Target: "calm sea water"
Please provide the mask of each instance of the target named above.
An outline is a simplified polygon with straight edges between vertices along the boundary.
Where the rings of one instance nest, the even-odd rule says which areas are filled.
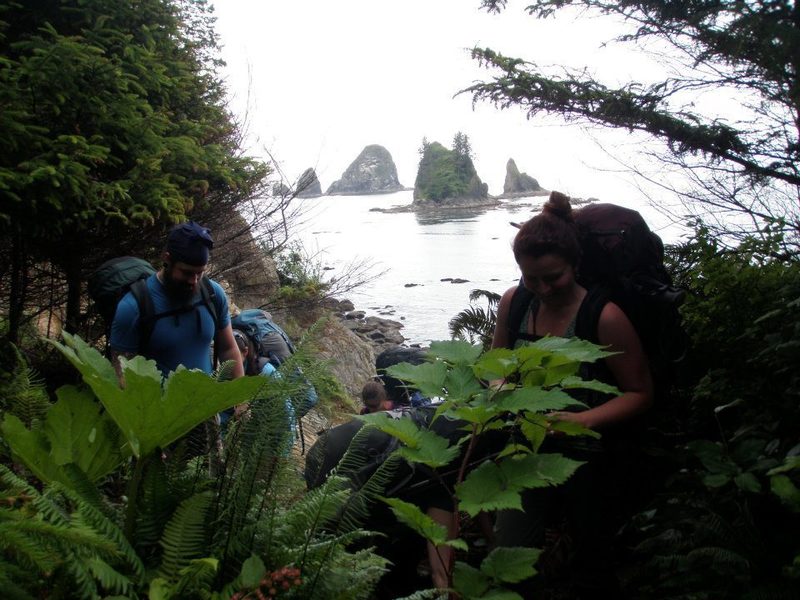
[[[427,344],[434,340],[450,339],[448,320],[469,305],[469,292],[475,288],[501,293],[517,282],[519,275],[510,247],[516,229],[509,223],[527,220],[542,204],[544,197],[516,199],[490,209],[453,209],[434,214],[419,214],[412,212],[387,213],[370,210],[375,208],[386,209],[411,204],[412,191],[391,194],[370,196],[337,196],[303,199],[304,221],[298,233],[306,252],[325,268],[326,277],[337,277],[350,265],[363,261],[372,263],[370,274],[384,273],[374,280],[343,295],[368,314],[401,321],[405,326],[401,332],[409,343]],[[651,223],[657,216],[646,207],[633,206]],[[468,280],[464,283],[451,283],[447,278]]]

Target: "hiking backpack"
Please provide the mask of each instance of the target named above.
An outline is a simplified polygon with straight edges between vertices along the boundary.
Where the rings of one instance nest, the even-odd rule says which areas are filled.
[[[207,308],[213,318],[215,331],[220,320],[214,303],[215,293],[208,277],[202,276],[200,290],[201,298],[199,302],[189,306],[157,314],[147,286],[147,279],[157,271],[150,263],[140,258],[128,256],[112,258],[100,265],[90,276],[87,283],[89,296],[93,300],[96,310],[105,324],[107,344],[110,340],[111,327],[119,302],[129,290],[136,301],[139,311],[139,338],[140,352],[147,347],[157,321],[162,318],[188,312],[201,304]]]
[[[685,297],[685,291],[675,287],[664,265],[664,246],[659,236],[653,232],[637,211],[609,203],[593,203],[576,210],[574,216],[581,248],[581,259],[575,279],[590,292],[587,299],[588,309],[579,313],[575,334],[596,343],[597,324],[602,308],[607,301],[614,302],[624,311],[638,333],[657,385],[670,382],[675,365],[684,357],[688,344],[678,309]],[[511,300],[508,321],[509,345],[513,347],[526,311],[534,296],[521,283]]]
[[[245,309],[231,319],[232,327],[241,331],[253,342],[258,356],[268,359],[275,367],[279,367],[296,350],[288,334],[270,318],[269,314],[259,309]]]
[[[268,313],[260,309],[245,309],[231,319],[232,327],[244,333],[253,344],[259,358],[268,361],[277,368],[297,350],[290,338],[282,328],[273,321]],[[298,417],[302,417],[314,406],[318,403],[318,397],[312,384],[306,380],[306,392],[303,401],[298,404],[297,411]],[[303,376],[298,368],[298,375]]]

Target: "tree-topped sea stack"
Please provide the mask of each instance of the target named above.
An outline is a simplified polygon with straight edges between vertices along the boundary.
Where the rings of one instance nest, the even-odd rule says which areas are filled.
[[[502,197],[516,197],[533,195],[537,195],[547,192],[542,189],[537,180],[525,173],[520,173],[513,158],[510,158],[507,163]]]
[[[367,145],[346,170],[340,179],[331,184],[327,191],[327,195],[356,195],[389,193],[404,190],[398,179],[397,170],[390,153],[383,147],[379,145]]]
[[[472,160],[472,153],[468,138],[465,134],[458,132],[455,137],[452,150],[448,150],[438,142],[428,143],[425,138],[420,151],[421,157],[414,190],[414,204],[435,206],[487,204],[490,200],[488,194],[488,187],[478,176]]]

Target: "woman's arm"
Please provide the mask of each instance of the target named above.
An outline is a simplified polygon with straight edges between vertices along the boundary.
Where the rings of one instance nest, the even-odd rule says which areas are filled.
[[[606,358],[605,361],[617,382],[617,386],[622,394],[599,406],[582,412],[573,413],[563,412],[556,413],[559,418],[578,422],[591,429],[598,429],[624,421],[646,411],[652,403],[653,393],[653,386],[648,363],[639,338],[632,324],[625,314],[616,304],[608,303],[601,313],[598,325],[598,336],[600,344],[619,354]]]
[[[501,298],[498,306],[496,323],[491,346],[492,349],[499,348],[503,348],[507,347],[509,338],[508,335],[508,317],[512,298],[518,286],[514,286],[506,291]]]

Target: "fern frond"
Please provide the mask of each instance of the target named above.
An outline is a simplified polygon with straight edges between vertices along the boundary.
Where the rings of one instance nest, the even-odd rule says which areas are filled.
[[[132,583],[126,576],[120,573],[104,561],[98,558],[89,558],[86,562],[89,571],[96,580],[99,581],[103,588],[107,591],[118,594],[129,594],[132,589]]]
[[[136,525],[136,537],[137,547],[148,547],[158,543],[167,523],[180,502],[180,496],[173,494],[163,461],[150,461],[147,467],[142,481]]]
[[[15,519],[11,521],[6,520],[8,511],[0,511],[0,516],[5,522],[0,523],[0,554],[12,559],[21,569],[38,573],[44,573],[54,571],[61,559],[60,552],[55,548],[32,536],[23,527],[17,527],[21,519]]]
[[[381,464],[375,472],[348,500],[347,504],[343,506],[340,516],[340,526],[347,530],[362,526],[372,513],[372,507],[381,497],[386,495],[388,490],[395,484],[398,471],[405,466],[403,459],[393,453]]]
[[[109,518],[94,505],[74,496],[68,489],[63,492],[73,498],[77,508],[77,514],[83,522],[107,539],[111,541],[114,546],[115,552],[121,556],[132,570],[137,582],[143,582],[145,573],[144,566],[140,558],[126,537],[119,525]]]
[[[36,422],[41,421],[51,405],[47,393],[44,381],[31,369],[27,365],[19,349],[13,344],[8,343],[3,345],[3,363],[10,365],[10,369],[2,371],[0,375],[0,407],[3,411],[17,416],[30,430]]]
[[[206,597],[210,596],[212,585],[217,573],[218,563],[217,559],[207,558],[191,560],[189,565],[180,571],[180,577],[172,589],[173,597],[180,598],[185,598]]]
[[[0,560],[0,588],[3,592],[3,596],[4,600],[36,600],[36,597],[30,594],[28,590],[20,586],[18,583],[22,578],[13,573],[9,573],[9,569],[15,566]]]
[[[398,600],[447,600],[448,596],[447,592],[437,589],[427,589],[418,591],[411,595],[396,599]]]
[[[386,560],[374,553],[373,549],[369,548],[352,554],[340,550],[330,557],[303,591],[306,597],[323,600],[337,600],[341,598],[353,599],[369,597],[371,592],[386,571]]]
[[[709,568],[713,569],[717,572],[727,572],[733,574],[742,575],[750,572],[750,561],[735,552],[727,548],[715,547],[703,547],[694,549],[687,554],[688,563],[695,568]]]
[[[220,364],[213,376],[220,382],[229,381],[233,379],[233,375],[236,365],[236,361],[229,360]]]
[[[208,511],[212,498],[211,492],[203,492],[189,498],[181,503],[174,513],[166,527],[161,541],[163,551],[160,575],[170,582],[174,582],[179,579],[181,570],[188,566],[191,560],[201,557],[207,553],[206,520]]]
[[[266,387],[258,400],[251,403],[249,417],[233,425],[227,437],[223,476],[218,479],[216,501],[209,518],[215,525],[214,546],[221,549],[221,574],[229,576],[249,554],[257,530],[252,525],[261,521],[270,504],[270,492],[280,480],[280,476],[289,463],[283,456],[286,450],[289,431],[284,392],[292,387],[281,379],[265,379]]]

